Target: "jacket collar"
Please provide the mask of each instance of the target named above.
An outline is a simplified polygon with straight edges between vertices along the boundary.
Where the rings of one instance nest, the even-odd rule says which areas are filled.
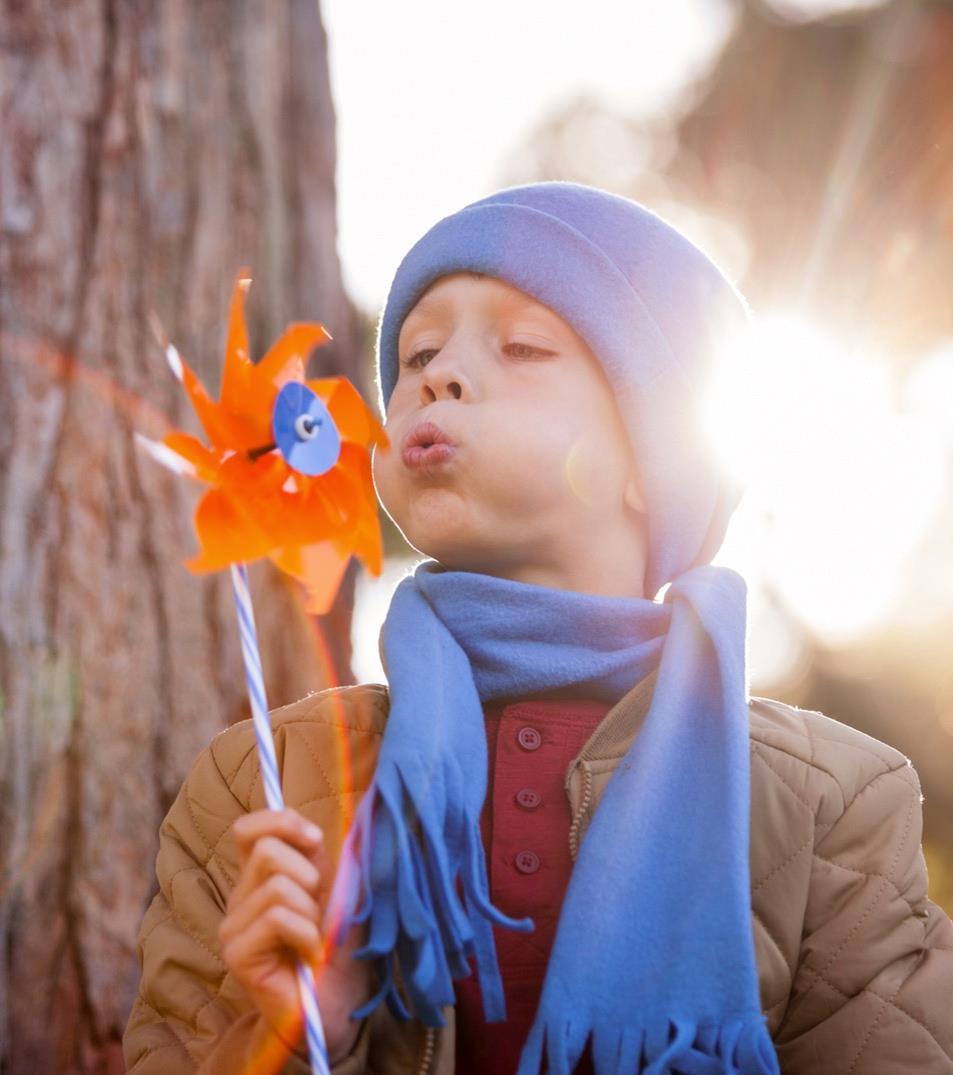
[[[574,762],[618,759],[625,755],[641,728],[650,706],[659,669],[656,667],[644,677],[609,710],[587,740]]]

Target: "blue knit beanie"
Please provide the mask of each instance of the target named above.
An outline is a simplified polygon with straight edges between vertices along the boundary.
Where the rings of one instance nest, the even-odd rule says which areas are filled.
[[[502,279],[553,310],[578,333],[602,363],[632,444],[647,509],[647,552],[644,594],[650,598],[685,570],[712,560],[743,490],[719,469],[704,436],[700,404],[717,348],[747,323],[749,311],[743,296],[709,257],[674,227],[636,201],[590,185],[565,181],[547,181],[504,188],[439,220],[413,246],[399,264],[378,323],[377,357],[381,410],[385,412],[398,375],[398,336],[404,319],[428,287],[440,276],[470,270]]]

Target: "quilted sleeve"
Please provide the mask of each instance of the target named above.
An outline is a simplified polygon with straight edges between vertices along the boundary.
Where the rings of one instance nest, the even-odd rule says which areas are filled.
[[[159,888],[141,923],[137,943],[141,983],[123,1037],[124,1058],[129,1075],[239,1075],[254,1072],[258,1075],[310,1075],[305,1052],[291,1051],[258,1013],[222,961],[217,933],[238,868],[228,849],[233,845],[230,826],[244,808],[227,784],[209,747],[199,756],[161,826],[156,866]],[[358,1075],[365,1070],[369,1039],[366,1019],[351,1054],[332,1067],[332,1075]]]
[[[953,921],[928,898],[928,875],[922,851],[922,796],[917,772],[906,758],[903,764],[880,772],[862,785],[833,823],[817,829],[810,887],[797,968],[787,1011],[774,1040],[783,1075],[953,1075]]]

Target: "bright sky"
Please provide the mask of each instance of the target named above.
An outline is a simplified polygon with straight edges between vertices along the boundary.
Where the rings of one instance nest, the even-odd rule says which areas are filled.
[[[442,0],[407,0],[403,3],[366,5],[349,0],[323,0],[321,8],[329,38],[331,81],[337,121],[338,248],[346,288],[355,301],[373,314],[379,312],[401,257],[436,220],[505,184],[498,174],[501,160],[550,112],[583,93],[634,116],[663,109],[683,85],[713,61],[731,25],[733,9],[723,0],[668,0],[663,4],[641,0],[590,0],[585,5],[576,0],[484,0],[478,5],[451,5]]]

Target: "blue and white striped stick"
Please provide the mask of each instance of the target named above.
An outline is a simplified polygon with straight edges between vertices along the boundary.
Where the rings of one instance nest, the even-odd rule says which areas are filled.
[[[231,564],[231,574],[237,607],[242,649],[247,685],[263,776],[266,799],[269,809],[280,810],[284,808],[274,744],[268,713],[252,605],[245,563]],[[319,1011],[311,967],[299,956],[297,963],[299,993],[305,1016],[305,1024],[310,1064],[315,1075],[330,1075],[324,1031]]]

